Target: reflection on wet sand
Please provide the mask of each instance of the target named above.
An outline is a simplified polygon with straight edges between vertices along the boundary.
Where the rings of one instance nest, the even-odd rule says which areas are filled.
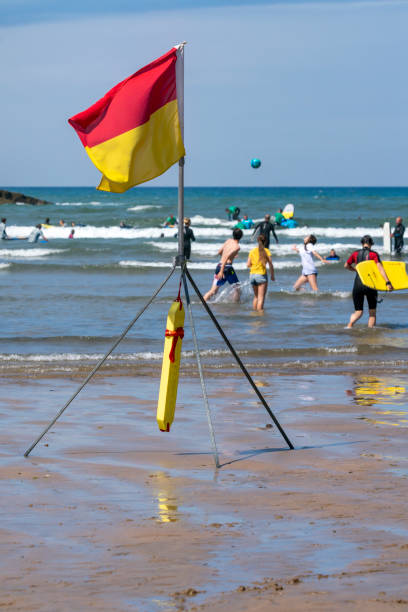
[[[401,409],[401,404],[406,405],[407,401],[407,396],[406,387],[401,384],[395,377],[386,376],[359,375],[354,379],[354,390],[346,392],[352,396],[356,404],[362,406],[375,406],[382,405],[395,406],[395,409],[391,408],[373,411],[375,415],[379,415],[379,417],[373,417],[363,416],[362,419],[372,424],[402,427],[407,427],[408,419],[400,417],[408,417],[408,411]]]
[[[158,472],[151,475],[152,481],[155,491],[158,508],[158,521],[162,523],[177,522],[180,517],[178,510],[178,505],[179,503],[176,496],[174,483],[170,477],[170,476],[162,472]]]

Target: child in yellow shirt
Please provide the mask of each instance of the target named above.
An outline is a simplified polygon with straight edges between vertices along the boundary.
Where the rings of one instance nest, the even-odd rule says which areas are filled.
[[[265,248],[265,236],[261,235],[257,238],[258,246],[251,250],[248,257],[247,266],[250,270],[250,282],[254,291],[253,306],[253,310],[262,311],[264,306],[264,302],[267,290],[268,281],[267,274],[267,264],[269,267],[271,280],[275,281],[274,269],[269,249]]]

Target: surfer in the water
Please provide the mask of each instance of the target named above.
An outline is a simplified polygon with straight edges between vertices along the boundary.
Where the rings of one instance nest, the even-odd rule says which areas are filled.
[[[36,243],[41,237],[41,240],[47,241],[42,231],[42,226],[41,224],[37,224],[28,237],[28,242],[32,243]]]
[[[277,225],[281,225],[284,220],[285,222],[285,218],[283,214],[283,209],[281,208],[280,207],[275,215],[275,222]]]
[[[177,218],[173,215],[170,215],[165,221],[163,225],[163,227],[173,227],[178,224]]]
[[[404,243],[403,237],[405,232],[405,226],[403,225],[403,221],[402,217],[396,217],[396,225],[391,235],[394,239],[394,249],[396,254],[400,254],[402,249],[403,249]]]
[[[327,261],[339,261],[340,259],[340,258],[337,254],[334,248],[330,249],[329,255],[324,258]]]
[[[6,218],[2,218],[0,224],[0,239],[2,240],[6,240],[9,238],[6,231],[6,224],[7,220]]]
[[[355,322],[359,320],[363,314],[364,302],[364,296],[367,300],[369,309],[369,314],[368,327],[373,328],[376,323],[376,314],[378,291],[365,286],[362,282],[356,270],[355,265],[364,261],[372,260],[376,262],[379,272],[386,282],[388,291],[394,290],[390,282],[382,264],[378,252],[371,250],[374,242],[370,235],[364,235],[361,240],[362,248],[353,252],[344,265],[344,267],[350,271],[355,272],[355,277],[352,294],[355,311],[351,316],[347,328],[351,328]]]
[[[215,296],[221,286],[227,282],[231,285],[234,285],[234,301],[238,302],[240,298],[239,280],[232,265],[234,258],[238,255],[240,248],[239,242],[243,235],[242,229],[234,228],[232,238],[227,240],[219,250],[218,253],[222,258],[216,267],[214,277],[212,288],[204,295],[204,300],[208,301],[211,297]]]
[[[184,255],[185,259],[189,260],[191,256],[191,242],[195,240],[194,232],[191,228],[191,219],[185,216],[184,221]],[[174,237],[177,238],[178,236],[178,232]]]
[[[318,291],[317,280],[317,271],[313,257],[319,258],[322,263],[327,263],[314,248],[317,241],[316,237],[312,233],[304,239],[304,244],[299,246],[293,244],[292,249],[300,254],[302,266],[302,273],[295,283],[293,289],[298,292],[302,285],[308,282],[313,291]]]
[[[232,205],[224,210],[228,213],[228,215],[229,220],[239,220],[240,208],[237,206]]]
[[[234,228],[245,229],[252,229],[254,225],[254,224],[253,220],[248,217],[248,215],[244,214],[242,219],[234,226]]]
[[[275,232],[274,223],[271,223],[269,214],[265,214],[264,221],[258,223],[255,227],[252,235],[253,239],[259,235],[263,235],[265,238],[265,247],[269,249],[270,241],[270,233],[272,232],[276,243],[278,243],[278,239]]]

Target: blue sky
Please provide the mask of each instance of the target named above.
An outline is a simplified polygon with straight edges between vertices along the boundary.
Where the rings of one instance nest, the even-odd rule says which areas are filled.
[[[0,164],[0,186],[69,185],[97,185],[99,174],[89,160],[67,119],[100,98],[109,88],[180,41],[187,40],[185,86],[186,185],[407,185],[408,131],[408,83],[406,78],[408,5],[407,0],[319,2],[260,2],[251,6],[239,1],[173,1],[171,11],[163,0],[133,1],[71,0],[70,4],[47,0],[2,0],[0,7],[0,40],[2,88],[0,111],[2,142]],[[149,185],[176,185],[176,173],[174,168]],[[260,170],[251,170],[249,162],[253,156],[263,159]]]

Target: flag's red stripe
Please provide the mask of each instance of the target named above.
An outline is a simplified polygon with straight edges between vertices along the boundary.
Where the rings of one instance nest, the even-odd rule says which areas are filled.
[[[175,65],[177,60],[176,49],[172,48],[169,52],[138,71],[114,87],[102,98],[86,110],[72,117],[68,121],[75,129],[84,146],[92,147],[105,141],[137,127],[147,122],[152,114],[164,105],[177,98]]]

